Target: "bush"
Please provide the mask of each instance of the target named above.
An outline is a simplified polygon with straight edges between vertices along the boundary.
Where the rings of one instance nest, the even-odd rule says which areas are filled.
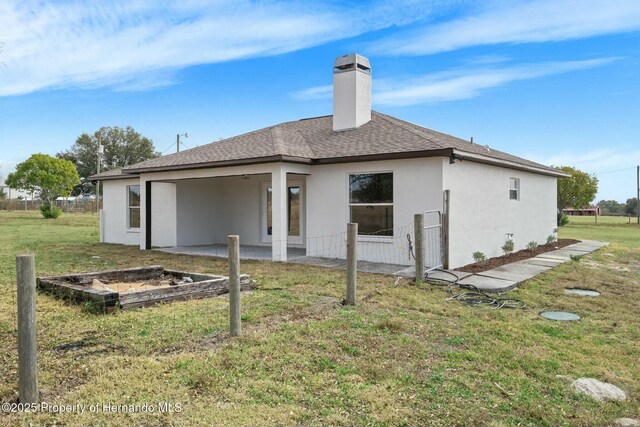
[[[51,206],[50,204],[43,204],[40,208],[40,210],[44,218],[49,219],[55,219],[59,217],[62,213],[61,209],[55,206]]]
[[[507,240],[501,248],[505,254],[505,255],[509,255],[510,253],[514,251],[514,242],[511,240]]]
[[[487,259],[485,254],[479,251],[477,251],[472,254],[472,256],[473,258],[476,263],[485,264],[487,261]]]
[[[550,244],[556,241],[557,239],[555,235],[553,234],[552,234],[548,236],[546,240],[547,244]]]
[[[527,246],[527,248],[530,252],[534,252],[538,247],[538,243],[535,241],[530,241]]]
[[[563,226],[569,223],[569,218],[567,215],[560,213],[558,213],[557,218],[557,222],[558,226]]]

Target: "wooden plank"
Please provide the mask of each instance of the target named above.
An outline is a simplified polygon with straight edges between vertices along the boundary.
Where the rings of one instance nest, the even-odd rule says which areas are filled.
[[[160,301],[165,301],[174,299],[211,296],[215,296],[229,293],[228,278],[224,277],[223,279],[219,279],[205,283],[190,283],[158,289],[124,294],[120,294],[120,304],[121,308],[125,309],[133,305],[138,306],[151,305]],[[241,278],[241,288],[244,290],[251,289],[254,282],[248,276],[244,275]]]
[[[43,280],[62,281],[71,284],[82,284],[91,283],[94,279],[114,281],[124,281],[122,282],[159,278],[164,272],[164,267],[155,265],[157,266],[130,268],[132,269],[111,270],[99,272],[80,273],[58,276],[51,276],[39,278]]]
[[[152,298],[127,299],[127,294],[124,301],[121,299],[120,305],[121,309],[125,310],[135,308],[150,306],[164,302],[181,301],[214,297],[224,295],[230,292],[228,286],[223,287],[218,287],[192,292],[187,292],[176,294],[157,294]],[[245,291],[253,289],[253,279],[241,280],[241,291]]]

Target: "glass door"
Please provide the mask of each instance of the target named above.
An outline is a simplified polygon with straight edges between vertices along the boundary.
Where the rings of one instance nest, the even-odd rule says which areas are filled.
[[[297,182],[291,182],[287,187],[287,202],[286,206],[287,212],[287,227],[288,243],[295,244],[303,244],[302,236],[303,232],[302,228],[303,208],[303,193],[301,183]],[[264,183],[262,199],[263,201],[262,236],[262,240],[267,242],[272,240],[272,186],[268,183]]]

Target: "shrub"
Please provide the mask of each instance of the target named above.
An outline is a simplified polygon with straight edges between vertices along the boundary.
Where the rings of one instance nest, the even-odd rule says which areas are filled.
[[[55,219],[59,217],[62,213],[61,209],[55,206],[51,206],[51,205],[47,203],[48,204],[43,204],[40,208],[41,213],[45,219]]]
[[[527,248],[530,252],[534,252],[537,248],[538,247],[538,243],[535,241],[530,241],[527,246]]]
[[[548,236],[546,240],[547,244],[550,244],[556,241],[557,239],[555,235],[553,234],[552,234]]]
[[[479,251],[477,251],[472,254],[472,256],[473,258],[476,263],[484,264],[487,262],[487,258],[485,254]]]
[[[501,248],[505,254],[505,255],[509,255],[514,249],[514,242],[511,240],[507,240]]]
[[[567,215],[560,213],[558,213],[557,220],[557,222],[559,226],[563,226],[569,223],[569,218]]]

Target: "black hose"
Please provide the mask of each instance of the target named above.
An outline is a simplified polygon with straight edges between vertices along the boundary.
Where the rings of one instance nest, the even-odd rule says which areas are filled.
[[[487,293],[480,290],[474,285],[459,283],[460,277],[451,271],[437,269],[425,272],[425,282],[434,286],[446,286],[449,294],[453,295],[445,300],[456,300],[467,305],[476,306],[487,306],[496,309],[508,308],[515,309],[523,309],[527,306],[523,301],[513,298],[507,298],[495,297]],[[451,278],[442,278],[429,277],[429,274],[435,271],[444,273]],[[463,289],[467,292],[461,292],[454,295],[454,289]]]

